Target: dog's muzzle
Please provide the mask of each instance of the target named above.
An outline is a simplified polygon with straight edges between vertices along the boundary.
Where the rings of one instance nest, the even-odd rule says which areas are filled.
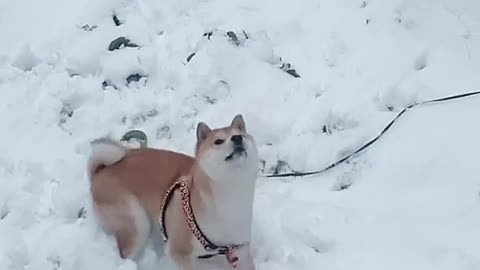
[[[226,161],[230,161],[234,159],[236,157],[244,155],[244,153],[246,157],[247,153],[243,142],[243,136],[241,135],[235,135],[231,137],[231,141],[233,142],[233,148],[234,148],[231,154],[228,155],[225,159]]]

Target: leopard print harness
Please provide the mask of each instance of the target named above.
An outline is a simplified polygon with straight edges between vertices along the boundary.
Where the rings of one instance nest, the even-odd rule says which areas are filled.
[[[237,263],[239,259],[233,252],[246,244],[218,246],[214,244],[204,235],[196,221],[191,205],[191,204],[189,183],[181,178],[174,182],[168,189],[163,199],[160,211],[160,218],[159,222],[162,235],[164,242],[168,241],[168,237],[165,226],[165,214],[166,210],[175,190],[179,189],[181,198],[182,207],[186,217],[186,221],[192,233],[204,248],[208,252],[214,252],[204,255],[198,256],[197,259],[208,259],[220,255],[224,255],[227,261],[233,268],[237,268]]]

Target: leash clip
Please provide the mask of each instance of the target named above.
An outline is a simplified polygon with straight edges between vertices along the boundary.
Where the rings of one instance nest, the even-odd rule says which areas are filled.
[[[225,255],[228,262],[232,267],[233,268],[237,268],[239,259],[237,255],[236,257],[234,254],[235,248],[231,247],[229,247]]]

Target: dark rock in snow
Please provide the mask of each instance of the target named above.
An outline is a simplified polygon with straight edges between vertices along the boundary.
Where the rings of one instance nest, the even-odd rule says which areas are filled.
[[[85,24],[81,26],[81,30],[82,29],[85,31],[90,32],[96,29],[97,28],[99,27],[95,25],[90,26],[89,24]]]
[[[191,53],[186,59],[187,63],[191,61],[191,59],[197,54],[195,53]]]
[[[213,35],[213,31],[209,31],[211,32],[207,32],[202,35],[205,37],[207,37],[208,40],[210,40],[212,35]]]
[[[127,83],[128,84],[132,82],[136,82],[140,81],[141,78],[147,77],[147,76],[137,73],[129,75],[126,79]]]
[[[133,43],[128,39],[124,37],[119,37],[117,38],[111,42],[108,49],[111,51],[119,49],[123,46],[122,45],[125,47],[139,47],[137,44]]]
[[[322,130],[323,133],[327,134],[331,134],[332,133],[330,129],[330,128],[325,125],[323,125]]]
[[[102,86],[103,90],[107,90],[105,89],[110,86],[111,87],[112,87],[116,90],[118,90],[118,87],[109,80],[105,80],[102,82]]]
[[[242,32],[238,35],[233,31],[227,31],[225,34],[225,35],[234,45],[238,46],[242,45],[245,40],[249,39],[249,37],[246,31],[242,30]],[[211,32],[205,32],[202,37],[206,37],[210,41],[213,35],[213,31],[209,31]]]
[[[296,78],[300,78],[300,74],[299,76],[295,69],[288,69],[290,70],[286,70],[286,72]]]
[[[295,69],[292,68],[291,64],[287,63],[283,63],[280,68],[282,70],[294,77],[296,78],[300,78],[300,76]]]
[[[129,142],[132,140],[134,140],[140,143],[140,147],[143,148],[147,147],[148,143],[148,139],[146,134],[143,131],[139,130],[131,130],[127,132],[122,136],[121,141],[124,141]]]
[[[116,26],[120,26],[122,23],[119,19],[117,15],[115,14],[113,14],[112,18]]]
[[[226,34],[230,39],[236,46],[240,46],[241,44],[241,43],[236,34],[232,31],[228,31]]]
[[[87,211],[86,210],[83,206],[79,211],[78,210],[77,217],[78,219],[82,219],[86,218]]]

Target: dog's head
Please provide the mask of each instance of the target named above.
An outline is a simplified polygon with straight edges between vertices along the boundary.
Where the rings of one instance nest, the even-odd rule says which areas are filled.
[[[197,125],[197,141],[195,153],[195,157],[204,170],[213,178],[220,174],[229,173],[236,169],[245,170],[245,173],[253,172],[257,175],[258,163],[258,153],[253,136],[247,133],[245,123],[242,115],[236,115],[229,126],[212,130],[206,124],[202,122]]]

